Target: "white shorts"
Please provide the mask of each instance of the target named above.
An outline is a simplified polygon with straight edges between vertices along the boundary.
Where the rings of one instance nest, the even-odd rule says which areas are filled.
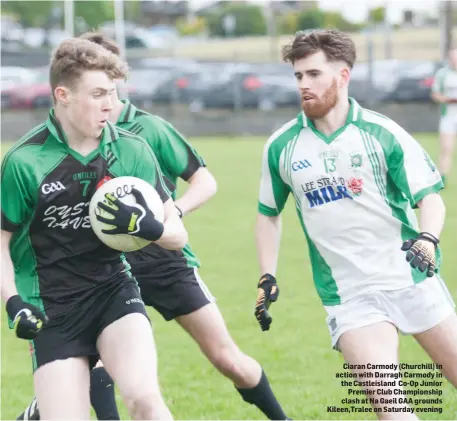
[[[326,319],[332,342],[332,347],[338,350],[337,343],[342,334],[350,330],[385,321],[392,323],[402,334],[415,334],[423,332],[437,325],[454,312],[455,304],[444,282],[436,277],[431,277],[418,284],[398,290],[376,291],[369,292],[356,297],[342,304],[333,306],[324,306],[328,314]]]
[[[439,131],[440,133],[451,134],[456,134],[457,132],[457,115],[455,114],[448,114],[440,118],[439,125]]]

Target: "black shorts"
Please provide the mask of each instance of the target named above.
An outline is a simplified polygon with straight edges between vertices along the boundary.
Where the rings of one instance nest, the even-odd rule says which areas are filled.
[[[74,357],[88,357],[91,368],[95,365],[99,358],[96,343],[99,334],[110,324],[128,314],[135,313],[144,314],[149,320],[135,279],[126,276],[121,282],[116,282],[111,285],[104,285],[76,305],[62,316],[51,319],[44,327],[30,345],[30,350],[32,355],[34,371],[39,367],[52,361]]]
[[[173,276],[158,279],[151,275],[151,271],[150,266],[146,265],[142,267],[133,266],[132,271],[139,284],[142,299],[147,306],[151,306],[162,315],[163,318],[168,321],[180,316],[189,314],[216,300],[201,279],[196,268],[185,268],[174,272]]]

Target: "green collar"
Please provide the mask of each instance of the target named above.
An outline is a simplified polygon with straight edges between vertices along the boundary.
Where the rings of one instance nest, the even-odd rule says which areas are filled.
[[[350,106],[349,110],[345,124],[329,136],[327,136],[321,132],[317,130],[315,126],[313,121],[306,116],[303,111],[297,116],[298,123],[304,127],[308,127],[320,138],[329,144],[345,130],[348,125],[360,120],[361,116],[362,109],[355,99],[350,97],[349,100]]]
[[[48,118],[45,123],[50,132],[55,139],[59,142],[68,146],[68,142],[65,134],[60,124],[55,116],[54,108],[51,108]],[[102,134],[102,138],[100,144],[102,146],[117,140],[119,136],[117,131],[113,124],[108,121],[107,126],[103,129]]]
[[[125,123],[131,122],[134,121],[135,114],[137,109],[130,101],[126,99],[127,100],[121,100],[124,104],[123,110],[122,111],[118,118],[116,124]]]

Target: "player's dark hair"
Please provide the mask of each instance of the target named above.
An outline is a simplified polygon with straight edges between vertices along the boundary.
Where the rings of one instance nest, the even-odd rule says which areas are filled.
[[[100,32],[87,32],[79,36],[79,38],[88,40],[102,46],[104,48],[116,55],[120,57],[121,53],[120,48],[116,42],[112,39]]]
[[[332,62],[339,61],[344,61],[351,69],[356,61],[356,50],[355,45],[351,38],[343,32],[332,29],[327,30],[315,30],[308,32],[303,31],[297,32],[293,41],[289,44],[282,47],[282,56],[284,61],[293,63],[296,61],[307,57],[322,50],[328,61]]]

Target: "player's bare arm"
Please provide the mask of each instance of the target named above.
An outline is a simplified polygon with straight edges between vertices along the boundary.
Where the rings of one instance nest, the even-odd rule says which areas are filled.
[[[175,205],[179,208],[183,216],[187,215],[200,207],[207,202],[210,198],[214,196],[217,191],[217,183],[214,177],[208,169],[204,167],[200,167],[188,180],[189,185],[183,195],[175,201]]]
[[[14,273],[14,269],[10,254],[9,244],[13,233],[1,229],[1,269],[2,273],[1,286],[1,293],[2,299],[5,303],[13,296],[18,294],[15,283]]]
[[[427,232],[433,235],[437,238],[439,238],[444,225],[446,211],[444,203],[441,196],[437,192],[426,196],[417,204],[420,209],[420,217],[419,222],[421,231]]]
[[[431,98],[434,102],[439,103],[451,103],[457,101],[457,99],[451,98],[439,92],[432,92],[431,94]]]
[[[439,243],[439,238],[444,224],[445,214],[445,207],[441,197],[438,193],[433,193],[426,196],[417,203],[420,210],[420,218],[419,222],[421,232],[417,238],[408,240],[403,244],[402,249],[407,252],[406,258],[413,268],[417,268],[422,272],[426,272],[427,276],[431,277],[435,274],[436,262],[436,249]]]
[[[168,199],[164,204],[165,217],[164,224],[164,230],[162,236],[155,242],[159,245],[164,248],[172,250],[178,250],[183,248],[186,244],[188,240],[187,232],[178,214],[172,199]]]
[[[279,253],[281,233],[282,229],[282,220],[280,215],[276,216],[267,216],[260,213],[257,214],[256,229],[256,242],[258,259],[261,275],[268,273],[274,276],[276,274],[278,257]]]

